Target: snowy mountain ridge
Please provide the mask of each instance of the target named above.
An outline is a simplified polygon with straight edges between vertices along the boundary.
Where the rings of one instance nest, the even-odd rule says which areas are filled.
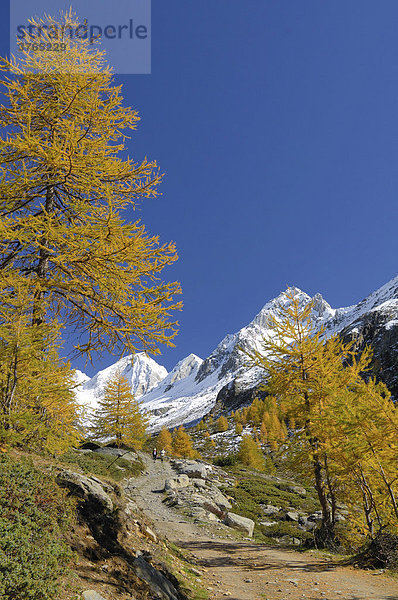
[[[81,371],[75,370],[75,380],[78,385],[76,392],[77,399],[80,404],[90,408],[95,409],[99,400],[103,394],[107,382],[120,370],[121,374],[129,381],[132,391],[138,399],[149,391],[167,376],[167,371],[166,369],[144,353],[137,353],[134,357],[130,355],[122,358],[115,363],[100,371],[91,379]]]
[[[163,426],[172,427],[197,420],[212,409],[221,390],[230,389],[232,385],[242,390],[251,389],[260,382],[261,374],[258,369],[248,367],[246,357],[239,348],[261,350],[262,338],[272,335],[268,322],[270,315],[275,313],[276,308],[289,302],[285,291],[264,306],[251,322],[236,333],[226,335],[211,354],[204,361],[192,353],[180,361],[169,374],[164,368],[143,353],[135,355],[133,363],[130,355],[96,374],[91,380],[83,381],[79,387],[78,396],[80,402],[94,407],[102,393],[107,380],[119,367],[131,383],[133,392],[141,399],[143,408],[150,415],[150,429],[157,430]],[[312,317],[316,327],[324,327],[326,336],[345,331],[357,334],[360,327],[361,319],[375,312],[381,318],[383,327],[386,331],[398,327],[398,276],[357,304],[345,308],[333,309],[318,293],[312,298],[298,288],[292,288],[303,305],[313,302]]]

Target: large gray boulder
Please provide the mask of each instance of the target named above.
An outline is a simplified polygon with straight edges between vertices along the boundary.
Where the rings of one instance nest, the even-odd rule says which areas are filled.
[[[212,513],[218,517],[223,517],[225,511],[224,511],[215,503],[210,500],[205,498],[201,498],[198,504],[210,513]]]
[[[207,488],[207,485],[205,480],[198,478],[191,478],[191,483],[196,487],[203,490]]]
[[[291,485],[287,485],[285,489],[286,489],[286,491],[300,495],[301,497],[305,497],[307,494],[306,489],[301,486],[293,484]]]
[[[224,523],[228,526],[235,529],[239,530],[245,533],[250,537],[252,537],[255,523],[250,519],[236,514],[228,511],[224,519]]]
[[[72,495],[99,506],[102,510],[111,511],[113,510],[113,503],[110,497],[98,480],[64,469],[60,469],[56,475],[56,481],[59,486],[68,489]]]
[[[174,461],[174,465],[180,474],[185,474],[191,479],[204,479],[206,478],[211,467],[202,463],[195,461],[186,461],[181,460],[177,461]]]
[[[194,465],[186,465],[181,472],[186,475],[190,478],[199,479],[205,479],[207,476],[208,469],[205,465],[198,463]]]
[[[303,527],[305,529],[309,531],[312,531],[316,526],[316,522],[314,521],[310,521],[307,517],[303,516],[302,515],[299,519],[299,525]]]
[[[279,516],[280,520],[295,522],[299,522],[299,516],[298,512],[294,511],[286,511],[282,508],[279,512]]]
[[[187,475],[183,474],[181,474],[175,478],[169,479],[168,478],[165,482],[164,490],[166,491],[171,490],[177,490],[181,488],[188,487],[186,486],[190,485],[190,481]]]

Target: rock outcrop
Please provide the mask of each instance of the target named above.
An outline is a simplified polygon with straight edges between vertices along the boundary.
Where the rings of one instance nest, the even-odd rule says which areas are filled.
[[[134,560],[133,564],[137,575],[141,580],[146,582],[153,593],[156,594],[156,597],[162,600],[181,600],[181,595],[177,590],[173,583],[162,573],[155,568],[141,556],[140,556]]]
[[[103,511],[111,512],[115,508],[108,492],[113,490],[104,483],[93,477],[90,478],[80,474],[64,469],[60,469],[56,475],[56,481],[60,487],[67,488],[72,495],[78,497],[86,505],[88,510],[104,512]],[[107,491],[104,490],[106,486]]]
[[[355,321],[342,331],[341,336],[346,341],[354,341],[356,351],[360,353],[364,349],[366,345],[370,345],[374,352],[372,364],[372,374],[385,383],[393,395],[396,400],[398,397],[398,308],[393,305],[382,310],[369,312],[359,319]]]

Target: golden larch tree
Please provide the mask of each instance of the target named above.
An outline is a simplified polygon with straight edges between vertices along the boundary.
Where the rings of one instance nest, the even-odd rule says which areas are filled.
[[[116,85],[110,68],[105,62],[104,53],[84,39],[71,38],[65,32],[65,51],[55,52],[25,50],[21,60],[2,58],[0,64],[3,101],[0,105],[0,214],[0,292],[15,293],[19,285],[28,285],[32,323],[50,322],[57,314],[76,334],[75,349],[89,357],[96,351],[134,352],[139,347],[157,354],[159,343],[171,344],[177,326],[170,313],[181,306],[174,298],[181,291],[178,282],[164,283],[160,272],[178,259],[174,243],[161,243],[158,237],[149,235],[139,220],[130,220],[141,199],[157,197],[161,176],[155,161],[135,160],[126,155],[128,138],[135,131],[139,118],[137,111],[123,105],[121,86]],[[42,44],[51,43],[51,27],[59,32],[79,23],[70,11],[57,21],[51,17],[31,22],[42,29]]]
[[[235,426],[235,431],[237,435],[241,435],[243,430],[243,428],[242,423],[238,422],[237,422]]]
[[[51,324],[42,323],[32,327],[26,289],[20,287],[16,293],[7,296],[3,292],[0,304],[0,440],[11,445],[16,444],[44,450],[54,455],[63,452],[76,443],[81,436],[78,423],[80,413],[73,391],[75,383],[69,362],[60,358],[59,351],[61,346],[60,335],[61,326],[54,319]]]
[[[146,415],[141,412],[139,402],[135,399],[128,381],[122,374],[119,369],[107,383],[102,397],[99,402],[94,418],[94,425],[92,431],[92,435],[94,439],[110,441],[114,443],[118,447],[126,446],[138,449],[142,448],[146,438],[146,430],[148,422]]]
[[[338,474],[344,502],[350,507],[350,519],[353,523],[354,529],[359,533],[358,544],[363,544],[363,533],[372,539],[385,533],[398,534],[398,476],[397,472],[398,450],[398,412],[389,392],[385,385],[371,378],[367,381],[359,382],[357,386],[335,396],[332,409],[325,417],[324,424],[327,435],[325,444],[332,467]],[[362,500],[363,517],[358,510],[359,500]]]
[[[264,456],[262,452],[254,440],[251,435],[244,434],[240,443],[237,456],[240,462],[259,471],[264,471],[265,467],[265,461]]]
[[[182,425],[174,432],[172,446],[173,454],[178,457],[190,458],[194,458],[197,453],[193,448],[192,441],[189,435],[185,430]]]
[[[326,437],[324,418],[330,409],[334,397],[362,381],[361,374],[368,369],[372,354],[370,349],[366,348],[360,357],[356,356],[351,343],[345,343],[335,335],[325,341],[323,328],[316,325],[312,317],[313,303],[303,302],[300,295],[295,288],[289,288],[285,295],[285,301],[270,315],[268,324],[271,330],[271,335],[263,340],[261,349],[245,353],[250,357],[250,363],[263,369],[266,382],[264,389],[271,395],[276,397],[283,406],[288,418],[293,418],[298,428],[293,442],[302,451],[295,454],[297,467],[308,465],[312,471],[313,479],[322,511],[322,520],[317,539],[318,544],[333,545],[336,519],[336,483],[330,471],[325,443]],[[276,428],[276,411],[272,428]],[[286,434],[285,428],[279,435],[283,438]]]
[[[170,431],[165,427],[162,427],[162,428],[156,440],[156,446],[158,450],[164,450],[168,453],[172,453],[172,435]]]
[[[222,415],[221,415],[217,421],[217,428],[218,432],[224,432],[228,430],[228,421],[226,417]]]

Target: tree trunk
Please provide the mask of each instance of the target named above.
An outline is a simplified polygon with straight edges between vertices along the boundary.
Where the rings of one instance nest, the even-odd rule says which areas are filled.
[[[330,474],[327,457],[326,452],[324,455],[324,463],[326,479],[328,490],[330,500],[331,510],[331,521],[334,527],[336,522],[336,518],[337,502],[335,490],[331,481]]]
[[[39,325],[43,323],[43,312],[41,304],[45,293],[40,287],[40,280],[44,280],[48,272],[50,253],[47,247],[48,241],[44,235],[40,241],[42,247],[39,252],[38,264],[37,265],[35,271],[39,280],[39,289],[34,293],[33,310],[32,325]],[[46,193],[45,209],[48,214],[52,213],[54,209],[54,190],[53,186],[48,186]]]

